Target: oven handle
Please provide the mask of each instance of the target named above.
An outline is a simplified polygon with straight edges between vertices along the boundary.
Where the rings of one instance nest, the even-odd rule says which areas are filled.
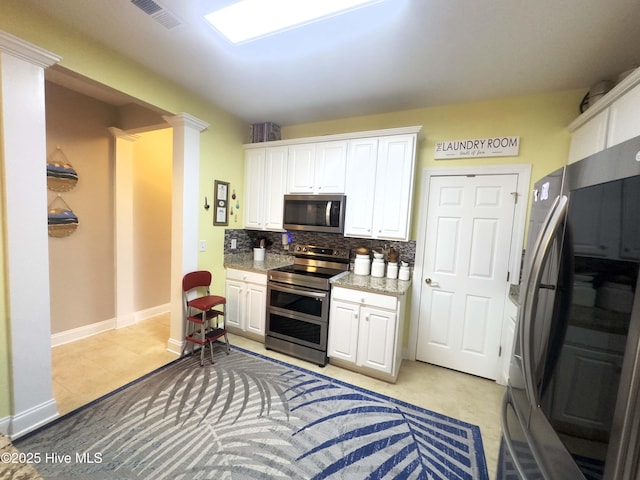
[[[328,292],[324,291],[320,292],[314,291],[303,290],[296,287],[291,287],[286,285],[270,283],[269,287],[272,289],[278,290],[286,292],[314,298],[322,299],[327,297]]]
[[[327,227],[331,227],[331,217],[332,201],[327,201],[327,203],[325,213],[325,223]]]

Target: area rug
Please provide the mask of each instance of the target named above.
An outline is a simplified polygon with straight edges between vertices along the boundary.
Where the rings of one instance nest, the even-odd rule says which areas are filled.
[[[488,476],[479,427],[451,418],[275,360],[234,347],[229,355],[217,352],[214,365],[199,366],[199,358],[189,357],[178,360],[113,393],[69,414],[15,442],[16,447],[29,457],[45,479],[252,479],[461,479],[486,480]]]

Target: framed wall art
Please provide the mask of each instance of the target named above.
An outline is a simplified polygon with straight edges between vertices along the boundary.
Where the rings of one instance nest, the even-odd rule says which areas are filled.
[[[215,205],[213,226],[228,226],[229,208],[229,183],[218,180],[214,180],[214,191]]]

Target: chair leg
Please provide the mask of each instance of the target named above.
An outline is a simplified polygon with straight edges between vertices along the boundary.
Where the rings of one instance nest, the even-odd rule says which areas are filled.
[[[224,336],[226,344],[226,354],[229,355],[230,351],[230,346],[227,334],[227,333],[225,330]]]

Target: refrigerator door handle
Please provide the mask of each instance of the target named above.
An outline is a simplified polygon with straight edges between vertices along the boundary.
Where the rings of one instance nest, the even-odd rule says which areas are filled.
[[[532,373],[528,368],[529,363],[524,359],[524,348],[525,342],[528,342],[529,336],[526,332],[530,323],[529,315],[526,309],[524,308],[532,294],[531,287],[533,285],[531,273],[535,259],[539,256],[539,252],[543,236],[551,221],[553,215],[559,203],[560,198],[558,195],[554,200],[545,218],[541,228],[534,242],[530,258],[530,264],[525,266],[529,274],[526,278],[523,290],[524,293],[522,301],[522,307],[519,312],[519,320],[517,324],[517,335],[519,347],[518,351],[513,354],[520,359],[523,379],[528,396],[530,399],[529,386],[533,381]]]
[[[543,271],[543,262],[551,246],[552,241],[567,214],[568,206],[568,197],[564,195],[554,203],[555,209],[550,213],[550,217],[536,245],[529,278],[525,292],[522,322],[521,339],[523,374],[529,401],[534,408],[538,406],[539,400],[538,388],[534,379],[534,361],[533,354],[535,337],[532,332],[534,327],[534,318],[537,309],[538,291],[540,287]]]
[[[525,472],[516,455],[516,450],[512,441],[507,419],[507,410],[510,403],[508,398],[510,393],[507,391],[504,395],[502,405],[501,414],[501,418],[503,437],[506,448],[513,463],[513,465],[517,472],[518,478],[525,480],[527,477]]]

